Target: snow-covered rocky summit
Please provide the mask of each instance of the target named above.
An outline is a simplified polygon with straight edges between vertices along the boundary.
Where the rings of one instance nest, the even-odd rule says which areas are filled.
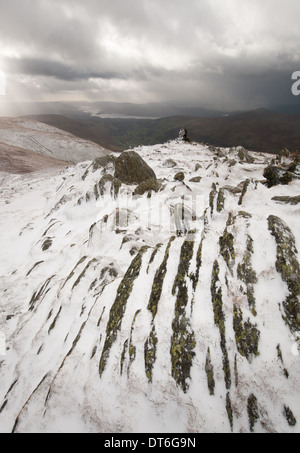
[[[0,273],[0,431],[9,432],[299,432],[300,414],[299,306],[300,286],[299,250],[300,246],[299,221],[300,208],[294,197],[300,195],[300,181],[295,177],[286,185],[281,184],[268,188],[263,177],[264,171],[272,156],[250,153],[242,149],[218,149],[179,141],[134,150],[153,171],[145,182],[122,183],[122,173],[115,175],[116,158],[111,156],[80,164],[55,175],[36,174],[4,177],[1,184],[0,246],[1,250]],[[286,168],[292,162],[285,157]]]

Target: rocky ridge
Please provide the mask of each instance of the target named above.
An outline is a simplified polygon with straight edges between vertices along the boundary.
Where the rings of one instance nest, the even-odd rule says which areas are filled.
[[[80,164],[46,180],[41,176],[5,178],[2,183],[0,247],[4,251],[0,268],[1,312],[0,330],[5,340],[5,350],[0,362],[0,428],[5,432],[258,432],[298,432],[300,415],[299,382],[299,251],[300,243],[298,223],[299,207],[297,203],[279,202],[278,198],[299,196],[300,186],[298,178],[270,187],[263,175],[271,156],[235,149],[214,148],[179,140],[160,145],[138,148],[127,153],[138,162],[132,178],[124,180],[115,157]],[[290,167],[293,161],[286,156],[285,166]],[[141,167],[147,170],[142,178],[138,174]],[[25,202],[29,209],[22,210]]]

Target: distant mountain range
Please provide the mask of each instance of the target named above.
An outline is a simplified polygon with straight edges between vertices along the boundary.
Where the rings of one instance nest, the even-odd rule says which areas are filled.
[[[188,129],[189,136],[192,141],[202,142],[213,145],[226,147],[241,146],[254,151],[272,153],[276,154],[284,147],[295,152],[300,146],[300,115],[292,115],[277,113],[264,109],[259,109],[253,111],[217,116],[170,116],[154,119],[128,118],[102,118],[83,112],[82,117],[73,118],[61,115],[49,114],[31,115],[30,118],[43,122],[71,133],[81,138],[90,140],[113,151],[119,151],[141,145],[152,145],[174,139],[178,136],[179,129],[184,127]]]

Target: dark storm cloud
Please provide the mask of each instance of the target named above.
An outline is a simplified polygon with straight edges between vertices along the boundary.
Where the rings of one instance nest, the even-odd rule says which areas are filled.
[[[93,78],[108,79],[118,78],[122,79],[126,77],[120,73],[115,73],[111,71],[103,72],[96,72],[87,68],[80,68],[80,66],[65,64],[61,62],[53,60],[49,60],[41,58],[30,58],[26,57],[24,58],[8,58],[4,59],[4,65],[9,68],[10,72],[13,74],[24,74],[32,76],[37,76],[52,77],[59,80],[69,81],[86,80]]]
[[[300,30],[298,24],[300,1],[258,0],[190,0],[186,2],[179,0],[85,0],[0,0],[0,65],[5,68],[12,90],[20,91],[20,95],[26,95],[26,90],[32,95],[35,91],[44,98],[65,95],[69,90],[75,96],[90,98],[124,100],[172,100],[184,102],[198,102],[212,107],[243,108],[287,102],[290,96],[291,73],[300,69]]]

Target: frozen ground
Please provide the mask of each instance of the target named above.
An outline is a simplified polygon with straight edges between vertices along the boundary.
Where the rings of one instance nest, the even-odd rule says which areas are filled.
[[[300,413],[300,364],[296,331],[290,329],[284,319],[283,303],[289,292],[288,286],[276,268],[276,242],[268,227],[269,215],[279,216],[293,233],[298,251],[300,247],[299,220],[300,206],[276,203],[274,195],[300,195],[300,180],[270,189],[261,183],[268,156],[255,154],[253,163],[239,162],[237,149],[214,150],[198,144],[175,142],[136,149],[163,182],[163,190],[151,196],[132,197],[134,187],[123,184],[117,196],[113,194],[109,183],[100,190],[98,183],[104,174],[113,174],[113,165],[95,169],[90,161],[65,170],[39,173],[23,176],[0,174],[0,227],[0,332],[0,432],[7,432],[250,432],[299,433]],[[177,235],[174,212],[184,202],[190,234]],[[243,263],[248,274],[255,275],[250,282],[239,272]],[[184,182],[174,181],[174,175],[180,171],[186,173]],[[151,311],[150,300],[155,301],[156,312]],[[0,131],[0,143],[6,134]],[[17,133],[15,146],[20,146]]]

